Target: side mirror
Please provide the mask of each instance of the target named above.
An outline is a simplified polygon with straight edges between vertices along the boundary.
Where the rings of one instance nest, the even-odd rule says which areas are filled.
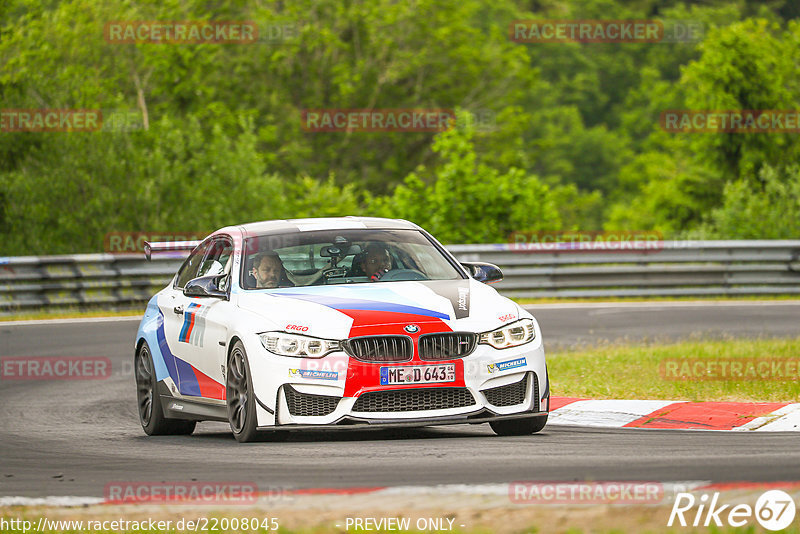
[[[227,275],[214,275],[195,278],[187,282],[183,290],[183,294],[188,297],[206,297],[221,298],[228,299],[227,291],[221,288]]]
[[[476,280],[487,284],[497,282],[503,279],[502,271],[494,264],[482,262],[472,262],[468,263],[462,263],[462,266],[466,268],[470,275]]]

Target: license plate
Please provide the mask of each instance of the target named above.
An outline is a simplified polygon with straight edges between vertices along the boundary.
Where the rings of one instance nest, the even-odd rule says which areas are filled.
[[[440,365],[416,366],[385,366],[380,368],[380,384],[385,385],[451,382],[455,382],[455,364],[442,364]]]

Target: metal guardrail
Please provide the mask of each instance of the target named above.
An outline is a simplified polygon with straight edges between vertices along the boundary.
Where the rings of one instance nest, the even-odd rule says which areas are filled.
[[[181,258],[170,257],[147,262],[142,254],[87,254],[81,255],[0,258],[0,311],[19,311],[32,308],[49,307],[84,307],[125,308],[144,303],[155,293],[165,286],[183,262]]]
[[[602,247],[576,250],[573,243],[551,243],[532,248],[512,244],[452,245],[447,248],[461,261],[484,261],[500,265],[506,278],[494,286],[507,296],[532,298],[547,297],[697,296],[800,294],[800,240],[762,240],[758,241],[698,241],[601,243]],[[145,261],[143,254],[87,254],[83,255],[0,258],[0,312],[11,313],[33,308],[98,307],[113,309],[140,306],[167,284],[183,260],[174,256]]]

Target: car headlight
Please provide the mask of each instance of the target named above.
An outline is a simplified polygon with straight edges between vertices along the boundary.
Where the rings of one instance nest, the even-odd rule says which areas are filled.
[[[275,354],[283,356],[311,358],[320,358],[332,352],[341,350],[341,345],[340,341],[323,339],[300,335],[281,332],[266,332],[259,335],[261,342],[265,349]]]
[[[522,345],[531,341],[535,338],[535,330],[533,320],[525,318],[492,331],[479,334],[479,344],[487,344],[497,349],[503,349]]]

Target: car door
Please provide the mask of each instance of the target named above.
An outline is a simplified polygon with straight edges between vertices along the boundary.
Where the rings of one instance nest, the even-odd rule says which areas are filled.
[[[182,395],[224,399],[224,388],[221,369],[218,364],[220,348],[218,340],[226,340],[227,329],[220,321],[224,316],[219,304],[229,305],[228,300],[208,297],[188,297],[183,294],[183,289],[188,281],[201,276],[213,274],[224,274],[224,272],[215,272],[226,248],[226,241],[224,237],[215,236],[206,240],[193,250],[179,271],[172,288],[166,291],[158,301],[164,318],[164,338],[172,358],[168,358],[167,365],[171,375]],[[232,251],[232,244],[227,248]]]
[[[232,304],[228,299],[215,297],[183,297],[187,299],[184,307],[184,321],[181,327],[179,342],[185,344],[185,350],[194,369],[197,387],[193,389],[194,393],[206,398],[221,400],[225,398],[225,387],[224,372],[227,353],[228,322],[233,315]],[[221,286],[229,289],[233,254],[233,242],[228,235],[218,235],[213,238],[196,274],[200,277],[205,276],[224,276]]]

